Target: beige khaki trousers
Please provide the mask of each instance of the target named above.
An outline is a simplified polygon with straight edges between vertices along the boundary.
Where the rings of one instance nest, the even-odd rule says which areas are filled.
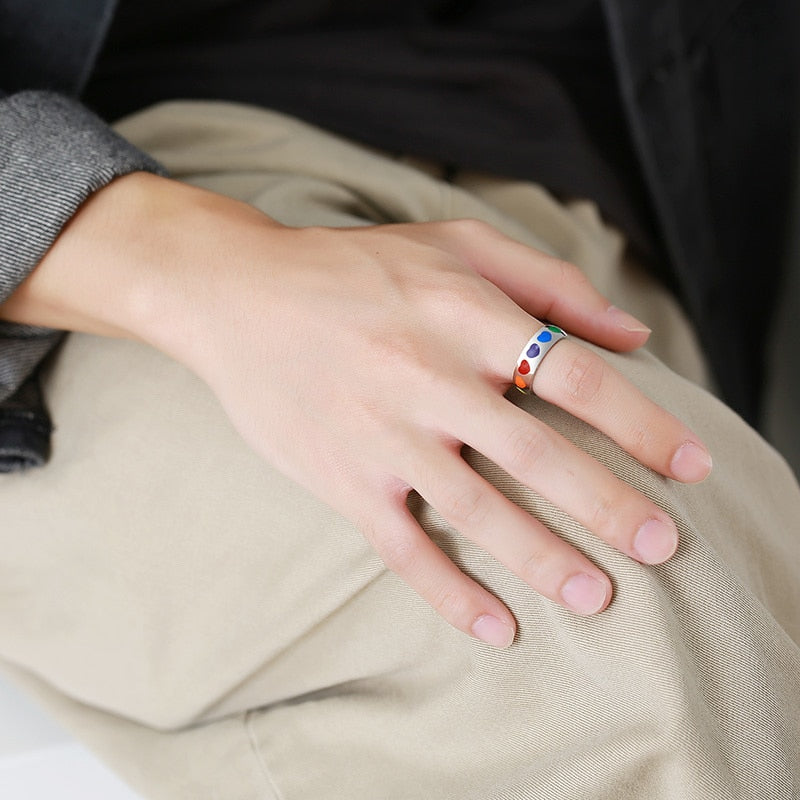
[[[708,800],[800,798],[800,490],[780,457],[703,387],[703,364],[690,330],[668,295],[625,258],[622,238],[603,224],[591,203],[560,204],[536,185],[465,174],[453,186],[409,165],[351,145],[284,116],[230,104],[170,103],[121,122],[120,132],[163,162],[177,178],[242,198],[291,226],[479,217],[523,241],[576,262],[602,291],[655,328],[649,351],[605,357],[642,389],[693,427],[711,447],[716,468],[701,486],[681,486],[642,467],[594,429],[536,398],[509,393],[509,399],[553,426],[673,515],[682,543],[669,564],[645,567],[614,550],[474,451],[465,458],[503,492],[583,551],[613,577],[616,598],[606,613],[582,619],[542,598],[447,524],[414,494],[410,504],[427,531],[458,564],[506,602],[518,620],[519,635],[509,651],[496,651],[451,628],[380,563],[352,525],[265,464],[242,444],[208,389],[184,368],[142,345],[73,334],[51,364],[45,386],[57,427],[51,463],[43,469],[0,478],[0,653],[5,669],[147,798],[160,800]]]

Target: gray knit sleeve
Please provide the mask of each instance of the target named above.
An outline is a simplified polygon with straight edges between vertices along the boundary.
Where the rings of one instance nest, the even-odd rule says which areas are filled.
[[[8,96],[0,96],[0,302],[4,301],[37,265],[67,222],[89,195],[121,175],[140,170],[164,173],[158,164],[115,133],[103,122],[80,104],[64,96],[42,91],[26,91]],[[0,402],[12,395],[61,336],[59,331],[0,322]]]

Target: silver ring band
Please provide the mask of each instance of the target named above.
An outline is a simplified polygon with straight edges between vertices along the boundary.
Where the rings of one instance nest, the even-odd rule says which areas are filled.
[[[546,355],[555,344],[568,337],[566,333],[556,325],[544,325],[534,333],[522,349],[517,360],[513,378],[513,382],[517,389],[526,394],[532,393],[531,385],[536,371]]]

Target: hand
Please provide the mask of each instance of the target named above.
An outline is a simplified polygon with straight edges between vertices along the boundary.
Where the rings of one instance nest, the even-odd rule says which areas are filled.
[[[515,629],[514,617],[499,600],[463,573],[429,539],[406,507],[407,494],[414,488],[454,526],[545,596],[583,615],[602,611],[611,600],[611,583],[599,568],[476,474],[459,455],[467,443],[622,552],[648,564],[668,560],[677,546],[677,530],[668,515],[589,456],[504,398],[519,350],[544,318],[605,347],[627,351],[644,343],[648,329],[610,306],[575,268],[510,240],[481,222],[465,221],[343,229],[287,229],[241,203],[145,175],[143,190],[160,208],[150,210],[152,237],[134,236],[117,274],[134,275],[125,308],[105,323],[141,337],[190,366],[211,386],[244,439],[261,455],[355,523],[387,564],[456,627],[500,647],[511,643]],[[551,350],[535,376],[535,393],[599,428],[645,465],[679,481],[702,480],[711,468],[705,448],[684,425],[644,396],[596,355],[569,339]]]

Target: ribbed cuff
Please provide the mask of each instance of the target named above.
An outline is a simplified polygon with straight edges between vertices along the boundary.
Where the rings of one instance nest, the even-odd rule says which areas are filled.
[[[159,164],[111,130],[104,122],[78,103],[61,95],[38,91],[26,91],[0,99],[0,302],[4,301],[39,263],[64,226],[89,196],[119,176],[141,170],[164,174]],[[52,331],[24,326],[3,326],[0,330],[0,401],[12,394],[58,338]]]

